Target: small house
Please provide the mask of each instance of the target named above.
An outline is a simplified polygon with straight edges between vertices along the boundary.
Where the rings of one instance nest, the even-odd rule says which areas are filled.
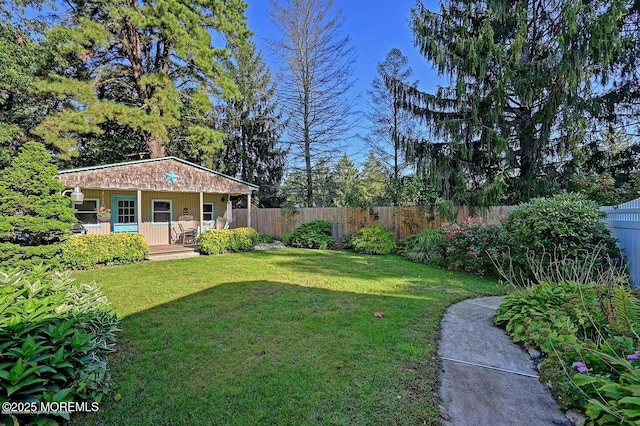
[[[247,197],[247,205],[251,206],[251,195],[257,186],[175,157],[165,157],[59,171],[59,178],[67,188],[75,188],[74,192],[83,196],[80,203],[74,202],[77,217],[89,234],[104,234],[122,232],[140,233],[150,245],[173,244],[184,240],[181,236],[187,231],[233,227],[233,213],[230,197],[242,195]],[[247,226],[251,227],[250,218]]]

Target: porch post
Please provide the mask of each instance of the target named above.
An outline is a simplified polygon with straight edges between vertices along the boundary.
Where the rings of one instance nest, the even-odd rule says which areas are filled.
[[[142,226],[141,227],[142,221],[142,192],[139,188],[137,191],[137,201],[136,205],[137,224],[138,234],[142,234],[141,230]]]
[[[230,199],[230,194],[227,194],[227,207],[226,211],[227,217],[227,223],[229,224],[229,228],[231,228],[231,225],[233,220],[232,211],[232,203]]]
[[[201,190],[199,193],[199,204],[200,218],[199,223],[200,229],[199,227],[201,234],[204,230],[203,211],[203,193]],[[215,221],[215,218],[211,218],[214,219]]]
[[[247,227],[250,228],[251,228],[251,193],[250,191],[247,195]]]

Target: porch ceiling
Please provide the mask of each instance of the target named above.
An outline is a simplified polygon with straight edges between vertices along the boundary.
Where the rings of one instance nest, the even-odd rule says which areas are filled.
[[[236,194],[249,194],[257,189],[257,186],[189,162],[173,157],[145,160],[100,166],[60,171],[58,176],[66,187],[72,188],[77,186],[81,188],[159,191],[180,192],[194,192]]]

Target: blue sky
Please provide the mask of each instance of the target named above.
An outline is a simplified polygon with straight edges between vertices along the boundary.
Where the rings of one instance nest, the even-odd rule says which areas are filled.
[[[393,48],[398,48],[409,58],[409,64],[413,71],[413,80],[418,80],[420,90],[433,91],[441,80],[433,68],[413,45],[413,36],[408,23],[411,8],[415,5],[415,0],[335,0],[334,9],[342,9],[344,18],[343,33],[351,38],[351,46],[356,50],[355,76],[356,82],[350,95],[359,97],[359,110],[366,111],[366,91],[370,89],[371,83],[377,74],[376,64],[385,59],[386,54]],[[267,15],[269,8],[269,0],[246,0],[249,6],[246,11],[249,29],[254,33],[254,39],[271,68],[275,71],[275,58],[271,57],[264,39],[278,36]],[[348,154],[358,163],[364,162],[368,153],[367,149],[363,149],[359,140],[352,138]],[[423,3],[432,10],[438,9],[438,2],[430,0]],[[360,125],[356,132],[366,133],[366,128]],[[360,120],[361,124],[366,124],[365,120]]]

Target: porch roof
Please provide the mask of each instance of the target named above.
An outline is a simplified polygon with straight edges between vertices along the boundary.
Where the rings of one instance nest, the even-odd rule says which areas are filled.
[[[140,190],[157,191],[221,193],[230,194],[249,194],[259,188],[257,186],[193,163],[174,157],[163,157],[165,158],[149,159],[59,171],[59,179],[69,188],[78,187],[82,188],[97,189]]]

